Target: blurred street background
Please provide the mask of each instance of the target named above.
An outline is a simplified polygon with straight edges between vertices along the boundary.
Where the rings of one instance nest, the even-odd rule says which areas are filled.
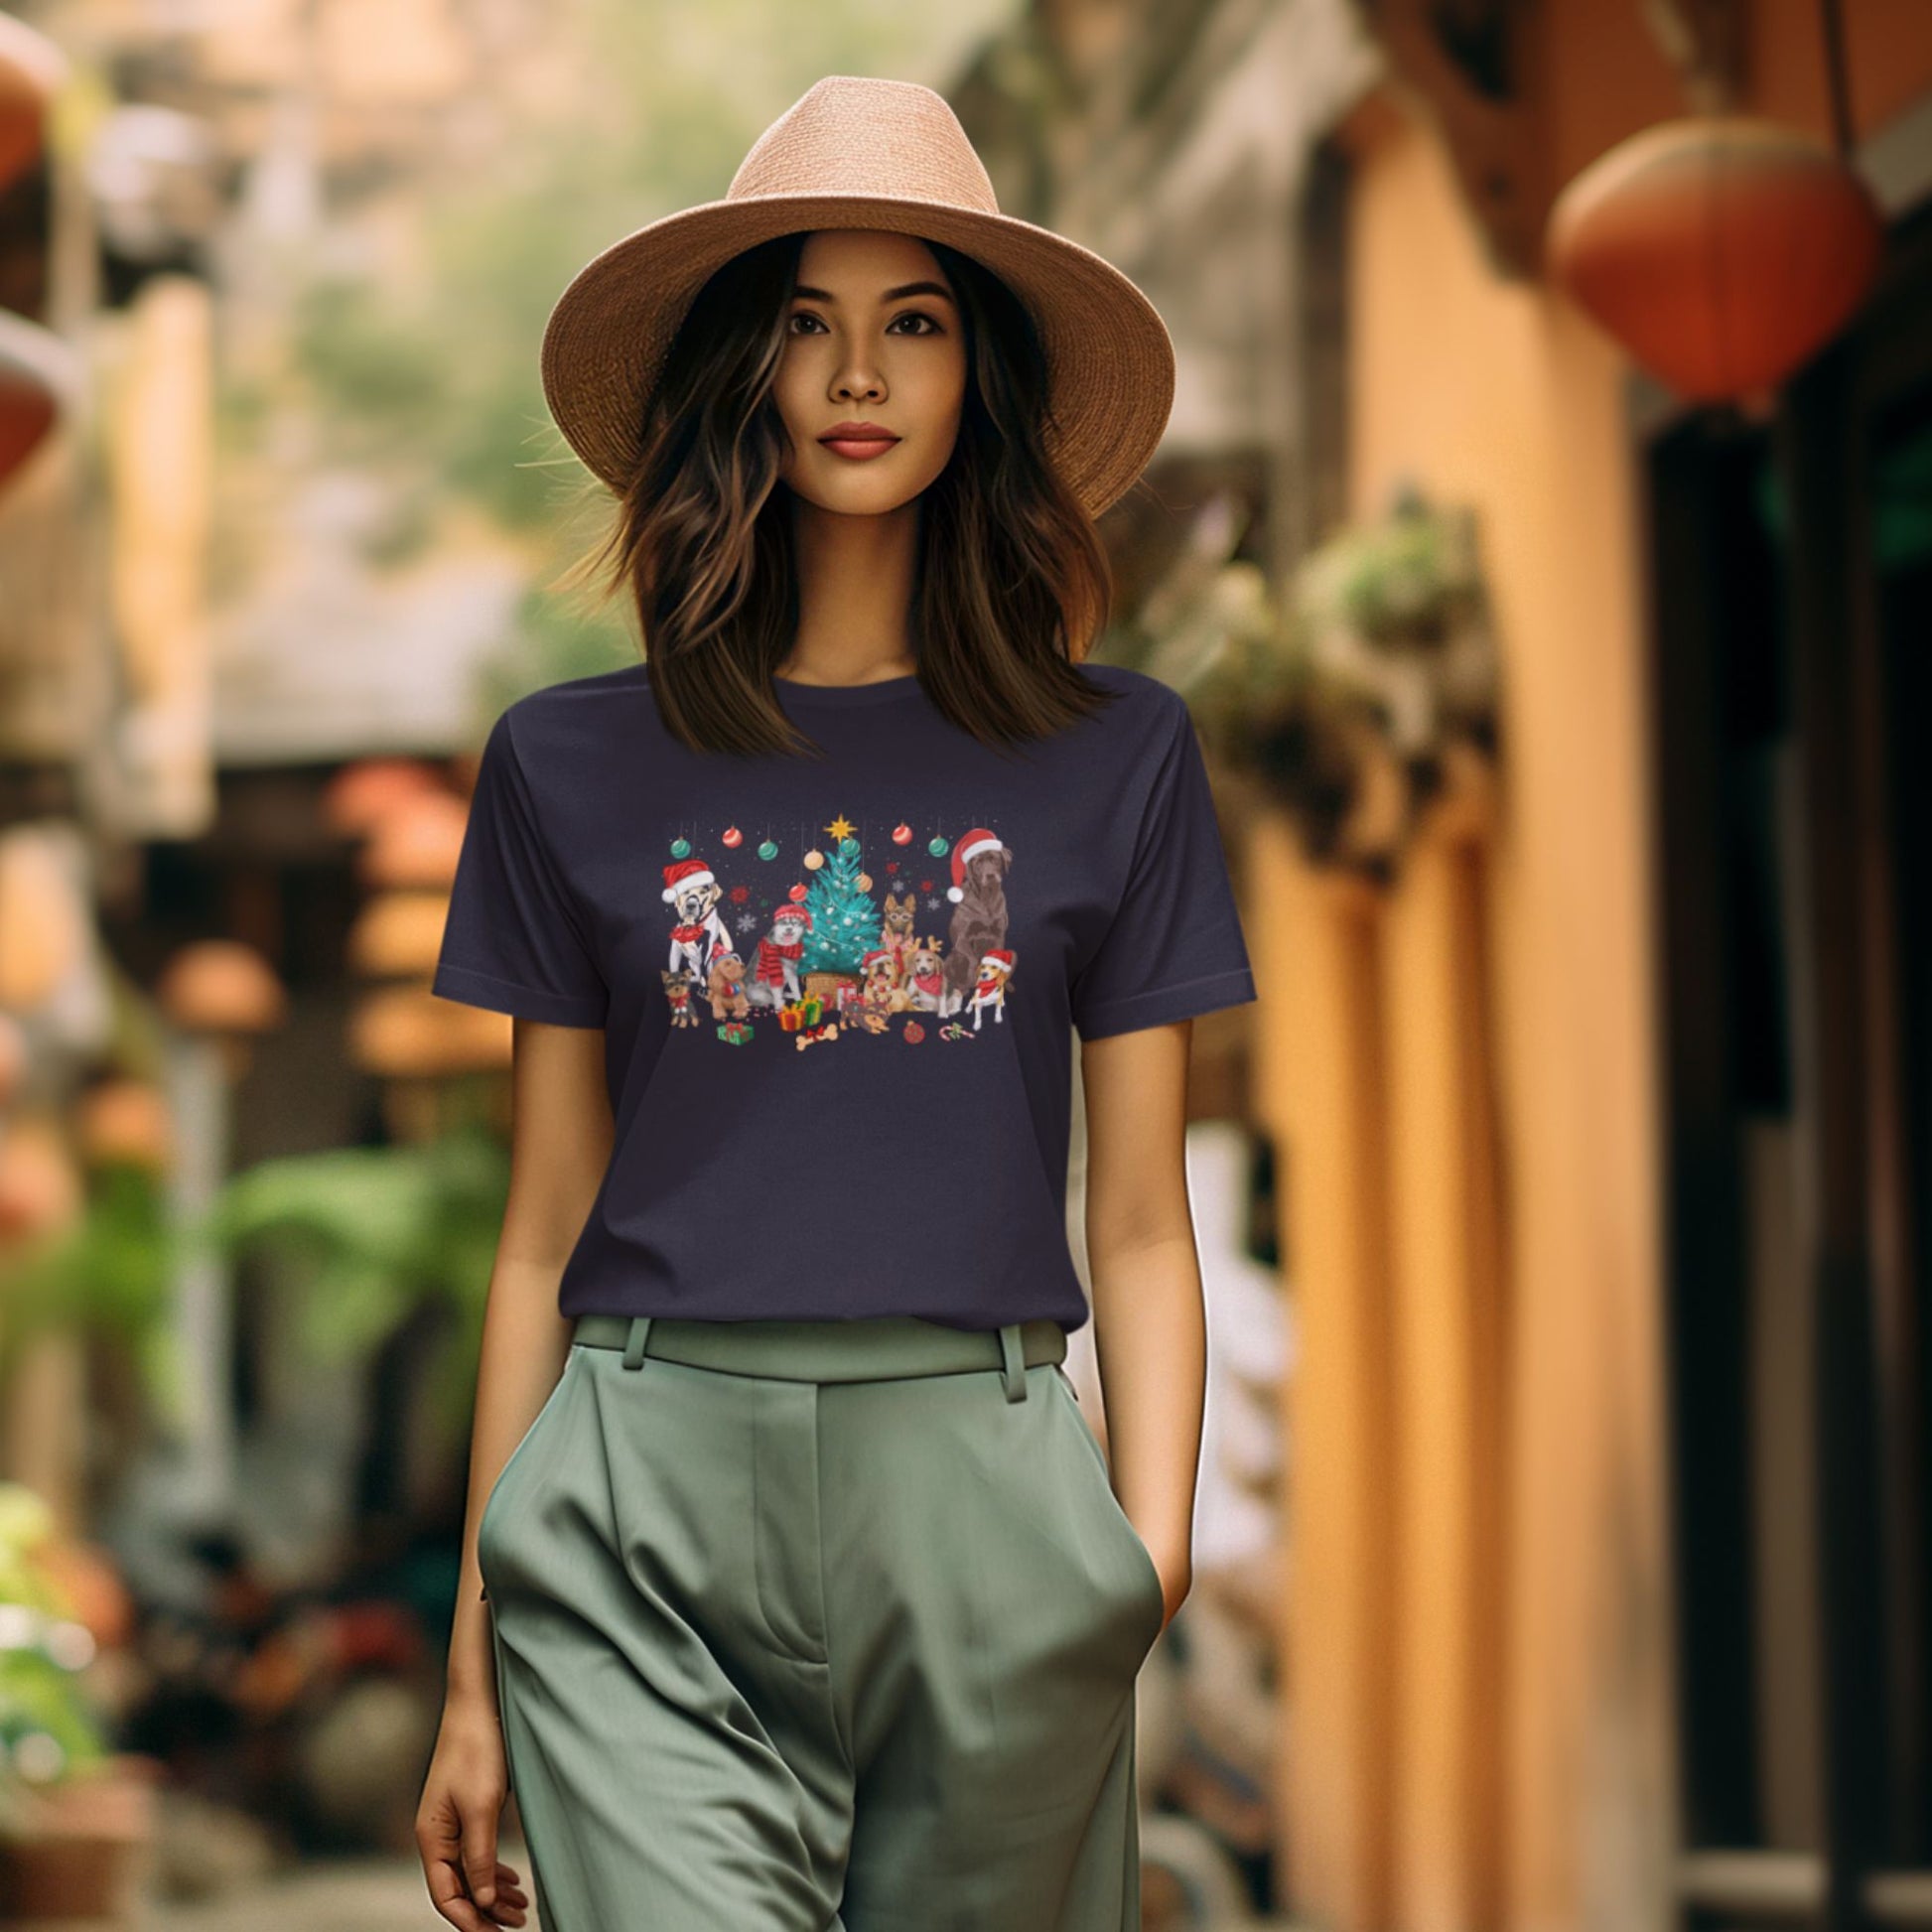
[[[1118,596],[1099,653],[1174,684],[1202,734],[1262,998],[1196,1024],[1188,1150],[1212,1361],[1192,1592],[1143,1671],[1140,1750],[1148,1932],[1752,1932],[1932,1927],[1932,4],[1918,0],[0,0],[0,1926],[381,1932],[435,1924],[411,1844],[458,1571],[478,1334],[505,1187],[509,1021],[427,994],[483,737],[521,692],[635,659],[622,620],[557,582],[602,532],[600,499],[544,412],[536,351],[551,302],[590,255],[659,213],[720,196],[757,133],[826,72],[920,79],[952,101],[1011,212],[1097,248],[1147,289],[1175,340],[1177,403],[1148,479],[1103,520]],[[1078,1126],[1068,1230],[1084,1265]],[[1090,1330],[1068,1364],[1095,1411]]]

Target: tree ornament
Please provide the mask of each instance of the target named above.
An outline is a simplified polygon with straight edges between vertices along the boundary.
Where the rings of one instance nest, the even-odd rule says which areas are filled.
[[[743,843],[744,834],[736,825],[726,828],[722,835],[722,842],[726,847],[735,849]]]
[[[909,843],[913,835],[910,827],[902,821],[894,828],[892,835],[893,842],[902,846]]]
[[[670,848],[673,858],[682,859],[689,856],[691,849],[690,841],[680,835],[672,841]]]
[[[802,863],[807,870],[818,871],[825,863],[825,855],[816,848],[805,853]]]
[[[767,862],[775,859],[778,853],[778,847],[775,842],[767,838],[761,842],[758,849],[758,856],[762,860]]]
[[[949,850],[948,842],[941,836],[936,835],[929,841],[927,849],[930,856],[939,857],[945,856]]]

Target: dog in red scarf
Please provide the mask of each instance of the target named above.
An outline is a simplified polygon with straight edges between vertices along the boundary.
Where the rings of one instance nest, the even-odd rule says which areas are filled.
[[[812,927],[812,916],[807,907],[794,901],[780,904],[773,915],[770,931],[758,942],[756,968],[747,988],[749,999],[755,1004],[776,1009],[802,998],[802,983],[799,972],[804,936]]]

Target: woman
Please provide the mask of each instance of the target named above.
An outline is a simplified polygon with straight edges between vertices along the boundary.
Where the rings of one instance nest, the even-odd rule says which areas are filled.
[[[1256,996],[1187,711],[1157,679],[1080,661],[1106,604],[1106,564],[1091,518],[1133,483],[1162,432],[1173,386],[1166,331],[1130,281],[1073,243],[1007,216],[945,101],[913,84],[833,75],[810,89],[753,148],[725,199],[639,229],[579,272],[544,337],[545,391],[565,436],[619,497],[612,575],[634,598],[649,661],[532,693],[498,718],[483,758],[434,991],[514,1016],[512,1182],[484,1324],[462,1590],[443,1722],[417,1824],[432,1899],[464,1931],[525,1923],[526,1891],[495,1852],[497,1815],[514,1787],[546,1932],[1120,1931],[1140,1924],[1133,1681],[1185,1591],[1204,1366],[1201,1299],[1181,1150],[1190,1020]],[[1075,1031],[1089,1118],[1088,1254],[1118,1495],[1059,1362],[1088,1308],[1065,1241],[1064,1194]]]

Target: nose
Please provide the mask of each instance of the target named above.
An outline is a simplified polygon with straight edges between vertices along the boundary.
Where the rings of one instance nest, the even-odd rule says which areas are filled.
[[[842,370],[833,390],[834,396],[842,400],[866,399],[877,400],[884,396],[886,386],[877,372],[855,357]]]

